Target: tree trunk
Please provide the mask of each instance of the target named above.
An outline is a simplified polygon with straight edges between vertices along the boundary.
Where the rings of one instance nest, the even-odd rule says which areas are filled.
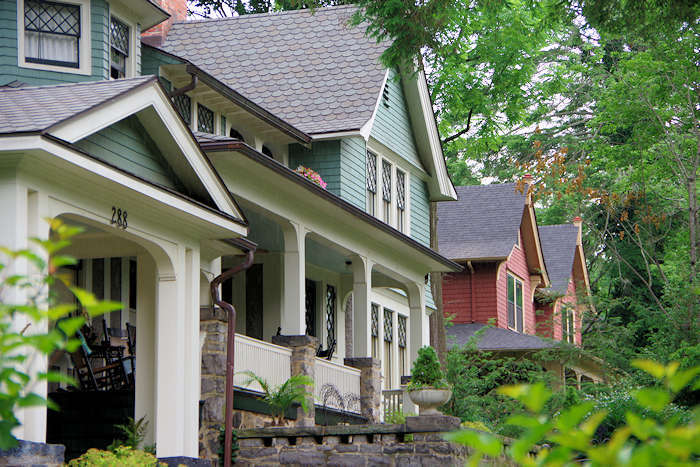
[[[431,290],[435,304],[436,310],[430,317],[430,344],[436,351],[443,366],[446,364],[446,335],[443,310],[442,297],[442,274],[438,272],[433,272],[430,274],[431,282]],[[433,250],[438,251],[438,242],[437,229],[438,219],[436,202],[430,202],[430,245]]]

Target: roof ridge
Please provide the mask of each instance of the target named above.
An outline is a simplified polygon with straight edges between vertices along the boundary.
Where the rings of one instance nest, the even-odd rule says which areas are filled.
[[[150,79],[156,80],[155,75],[141,75],[136,77],[117,79],[118,80],[113,79],[94,81],[85,81],[70,83],[66,83],[46,85],[22,86],[14,88],[2,87],[0,85],[0,92],[6,92],[36,89],[40,88],[45,89],[61,87],[68,87],[94,84],[117,83],[128,81],[146,81]]]
[[[311,12],[313,14],[320,12],[324,12],[332,10],[351,9],[357,9],[356,5],[351,4],[349,5],[338,5],[322,7],[313,9],[309,8],[294,10],[273,11],[265,13],[255,13],[215,18],[203,18],[194,20],[176,21],[172,24],[175,25],[190,24],[237,20],[248,19],[269,18],[279,16],[288,16],[298,14]]]

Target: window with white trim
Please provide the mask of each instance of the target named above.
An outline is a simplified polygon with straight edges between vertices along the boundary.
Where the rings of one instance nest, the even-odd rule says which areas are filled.
[[[398,314],[397,330],[399,362],[399,376],[405,376],[410,374],[410,368],[408,368],[407,343],[407,317]]]
[[[379,336],[378,332],[379,328],[379,305],[375,303],[371,303],[371,333],[372,355],[373,358],[378,358],[379,352]]]
[[[130,48],[130,29],[128,25],[111,15],[110,20],[110,78],[114,79],[118,79],[127,77],[127,66]]]
[[[396,171],[396,227],[400,232],[405,232],[406,217],[405,213],[406,209],[406,177],[405,173],[397,168]]]
[[[519,332],[523,332],[523,281],[509,273],[507,276],[507,311],[508,327]]]
[[[391,389],[393,384],[392,350],[393,344],[393,311],[385,307],[383,316],[384,320],[384,337],[384,383],[385,389]]]
[[[215,118],[214,113],[211,109],[199,103],[197,105],[197,131],[205,133],[214,134],[214,124]]]
[[[377,155],[369,151],[366,151],[366,161],[367,171],[366,178],[367,176],[366,185],[367,209],[367,213],[371,215],[376,215],[376,205],[377,183],[377,163],[378,159]]]
[[[392,173],[393,169],[392,164],[385,159],[382,159],[382,195],[383,217],[384,223],[390,224],[391,222],[392,187]]]
[[[561,313],[562,331],[562,340],[571,343],[575,343],[575,314],[574,310],[570,309],[565,305],[562,309]]]
[[[80,68],[81,10],[81,5],[69,3],[63,3],[35,0],[24,0],[23,22],[24,38],[24,58],[26,62],[72,68]]]

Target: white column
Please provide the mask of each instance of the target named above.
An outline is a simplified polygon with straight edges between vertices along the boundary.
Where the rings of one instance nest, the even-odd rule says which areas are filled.
[[[156,343],[156,440],[158,457],[167,457],[184,455],[185,430],[185,384],[194,382],[185,382],[185,346],[186,292],[185,253],[184,248],[179,247],[175,260],[174,271],[158,271],[158,277],[156,301],[156,327],[155,331]]]
[[[184,375],[181,383],[185,390],[184,395],[184,441],[182,455],[193,457],[198,457],[199,439],[198,427],[199,419],[199,402],[201,386],[201,349],[199,343],[200,335],[199,331],[200,303],[200,250],[187,248],[185,252],[185,338],[183,343],[184,347]]]
[[[426,312],[425,301],[425,290],[423,282],[416,282],[408,285],[407,289],[409,301],[410,313],[408,324],[409,330],[409,362],[414,362],[417,356],[418,349],[430,343],[429,332],[429,316]]]
[[[137,287],[136,320],[136,350],[135,373],[135,413],[134,418],[137,420],[144,416],[149,423],[144,442],[146,444],[153,444],[156,440],[155,436],[157,420],[155,402],[156,394],[155,377],[156,359],[155,340],[156,302],[157,275],[155,262],[149,254],[142,254],[137,257],[137,283],[130,285]]]
[[[354,256],[352,259],[353,281],[353,326],[354,330],[353,335],[353,357],[371,357],[371,298],[372,282],[371,278],[372,264],[367,258],[360,256]]]
[[[283,228],[284,240],[284,254],[283,303],[281,320],[282,334],[287,335],[302,335],[306,334],[305,315],[305,241],[306,231],[303,225],[291,222]]]

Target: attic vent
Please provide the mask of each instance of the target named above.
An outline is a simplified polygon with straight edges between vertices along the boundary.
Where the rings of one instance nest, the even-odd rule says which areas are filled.
[[[389,97],[389,90],[388,83],[386,83],[383,89],[382,96],[383,104],[386,108],[390,108]]]

